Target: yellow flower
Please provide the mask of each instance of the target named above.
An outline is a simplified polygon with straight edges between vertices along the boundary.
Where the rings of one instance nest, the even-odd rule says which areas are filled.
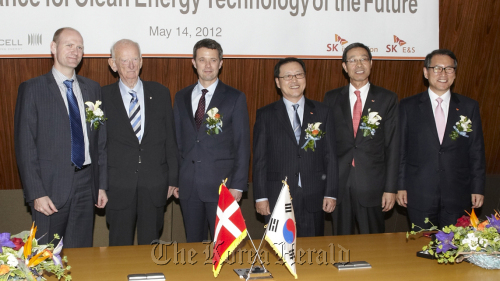
[[[30,232],[30,234],[24,246],[24,256],[26,260],[31,253],[32,249],[32,244],[34,237],[35,239],[35,234],[37,230],[37,228],[33,222]]]

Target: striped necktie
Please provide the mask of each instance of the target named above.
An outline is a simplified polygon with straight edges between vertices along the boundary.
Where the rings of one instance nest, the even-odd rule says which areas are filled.
[[[301,131],[301,128],[300,119],[298,115],[298,110],[299,104],[293,104],[294,111],[295,111],[293,123],[293,130],[296,138],[298,144],[300,140]]]
[[[137,96],[136,92],[132,90],[129,93],[132,97],[129,108],[129,119],[132,126],[133,130],[137,137],[140,143],[142,137],[141,130],[141,124],[140,105]]]

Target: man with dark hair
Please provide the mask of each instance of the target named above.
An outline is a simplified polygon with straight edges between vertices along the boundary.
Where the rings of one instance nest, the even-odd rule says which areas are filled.
[[[398,99],[395,93],[369,83],[372,63],[370,49],[362,43],[353,43],[344,50],[342,67],[351,80],[349,85],[329,91],[325,95],[324,102],[333,109],[337,142],[337,154],[339,165],[339,194],[337,200],[337,208],[332,214],[334,230],[334,234],[339,235],[355,234],[356,224],[361,234],[376,233],[383,233],[385,230],[384,213],[392,209],[395,202],[397,188],[399,127],[398,126]]]
[[[305,98],[304,93],[306,85],[306,70],[303,61],[295,58],[288,58],[280,60],[276,65],[274,72],[276,86],[280,89],[283,99],[258,109],[254,131],[253,146],[254,150],[253,165],[253,188],[256,201],[256,209],[259,214],[264,215],[267,223],[273,210],[282,187],[282,181],[288,178],[297,227],[297,237],[324,236],[324,212],[330,213],[335,209],[338,184],[338,171],[335,149],[335,131],[333,121],[333,111],[321,103]]]
[[[187,239],[187,242],[201,242],[206,237],[207,221],[213,238],[215,224],[220,183],[227,178],[227,187],[237,201],[241,200],[242,192],[247,190],[250,146],[249,120],[245,94],[221,82],[218,78],[219,71],[222,66],[222,49],[219,43],[211,39],[204,39],[196,43],[193,53],[192,63],[198,74],[198,82],[179,91],[175,96],[174,109],[174,114],[177,142],[180,160],[179,187],[174,190],[174,196],[180,199]]]
[[[111,49],[112,57],[107,60],[112,70],[118,73],[120,79],[115,83],[102,87],[103,104],[107,110],[107,118],[109,188],[108,192],[109,202],[106,208],[106,219],[109,226],[109,246],[133,245],[136,228],[138,245],[148,245],[154,240],[159,239],[164,222],[164,208],[178,182],[178,174],[177,153],[172,105],[169,89],[159,83],[140,80],[139,75],[143,63],[139,43],[126,39],[122,39],[115,43]]]
[[[64,247],[91,247],[93,242],[94,204],[99,208],[104,208],[107,202],[106,190],[107,184],[106,128],[104,123],[97,128],[86,122],[85,103],[90,102],[96,104],[101,98],[100,85],[95,81],[76,75],[75,69],[82,61],[84,45],[82,35],[74,28],[60,28],[55,34],[50,46],[54,61],[54,66],[50,72],[22,83],[19,88],[15,114],[15,143],[16,157],[23,187],[25,200],[31,207],[33,220],[38,227],[37,238],[40,245],[54,240],[54,233],[64,238]],[[95,113],[103,114],[100,107]]]
[[[437,49],[426,56],[423,71],[429,85],[428,91],[403,99],[400,104],[401,140],[399,182],[397,201],[400,206],[407,207],[410,222],[423,227],[430,227],[430,223],[424,224],[426,218],[435,225],[441,227],[456,223],[456,220],[472,208],[478,208],[482,206],[484,199],[485,173],[485,150],[478,102],[474,100],[450,91],[456,76],[457,58],[450,50]]]

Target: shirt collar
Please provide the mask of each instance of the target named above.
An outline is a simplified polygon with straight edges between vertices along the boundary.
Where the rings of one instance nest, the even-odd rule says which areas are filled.
[[[206,88],[208,91],[207,95],[208,94],[212,94],[214,93],[219,81],[219,79],[218,79],[208,87]],[[198,92],[201,92],[202,89],[205,89],[198,80],[197,86],[196,87],[198,88]]]
[[[369,81],[368,83],[359,89],[356,89],[350,82],[349,91],[350,95],[355,95],[354,91],[359,90],[361,96],[367,96],[369,89],[370,85]]]
[[[305,98],[303,95],[301,98],[296,104],[299,104],[299,108],[302,108],[303,110],[305,103]],[[288,100],[284,97],[283,98],[283,102],[284,102],[286,107],[288,108],[292,106],[292,105],[296,103],[294,103]]]
[[[73,76],[70,78],[69,79],[63,74],[54,67],[52,69],[52,73],[55,79],[58,84],[62,84],[64,81],[69,80],[77,81],[76,76],[75,70],[73,73]]]
[[[133,89],[128,88],[128,86],[127,86],[123,83],[121,79],[120,79],[119,83],[119,87],[121,91],[121,92],[126,93],[128,94],[131,90],[135,91],[137,94],[142,87],[142,82],[140,78],[138,76],[138,80],[136,84]]]
[[[451,98],[451,93],[449,89],[447,92],[440,96],[435,93],[429,88],[428,89],[429,96],[431,100],[432,101],[436,101],[436,99],[440,97],[445,103],[449,101]]]

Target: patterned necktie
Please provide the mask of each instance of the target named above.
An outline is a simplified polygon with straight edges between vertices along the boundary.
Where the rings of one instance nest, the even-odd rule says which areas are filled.
[[[132,126],[133,130],[137,137],[140,143],[142,137],[141,130],[141,124],[140,105],[137,96],[136,92],[132,90],[129,93],[132,97],[129,108],[129,119]]]
[[[205,114],[205,96],[208,92],[208,90],[206,89],[202,89],[202,95],[199,101],[197,111],[196,109],[195,116],[195,121],[198,131],[202,123],[203,118]]]
[[[293,122],[293,129],[295,137],[296,137],[297,143],[298,144],[300,140],[301,130],[300,117],[299,119],[298,110],[299,104],[293,104],[292,107],[293,107],[295,112]]]
[[[359,90],[354,91],[354,92],[357,98],[354,105],[353,111],[353,115],[352,119],[353,125],[354,138],[356,138],[357,133],[359,126],[360,121],[362,113],[362,103]],[[355,166],[354,159],[354,157],[352,161],[352,165],[353,167]]]
[[[67,88],[66,94],[67,96],[69,116],[70,121],[71,137],[71,159],[76,167],[81,168],[85,160],[85,149],[83,131],[80,113],[77,99],[73,91],[73,80],[66,80],[63,82]]]
[[[441,105],[443,100],[440,97],[436,99],[436,100],[438,104],[435,110],[435,118],[436,126],[440,143],[441,144],[443,140],[445,128],[446,126],[446,121],[443,109]]]

